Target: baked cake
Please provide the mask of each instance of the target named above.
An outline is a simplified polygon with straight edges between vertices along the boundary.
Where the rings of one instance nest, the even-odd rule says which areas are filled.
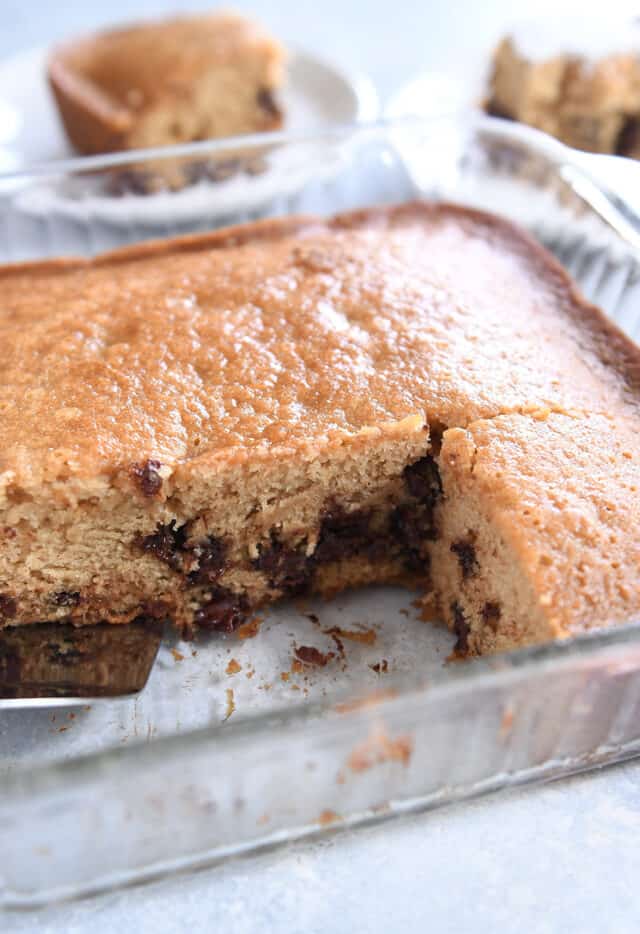
[[[636,158],[640,157],[640,57],[630,53],[612,54],[594,62],[581,56],[565,54],[538,61],[531,61],[521,53],[511,38],[504,38],[494,52],[486,110],[491,114],[516,120],[544,131],[575,148],[600,153],[618,154]]]
[[[284,120],[276,97],[284,76],[284,49],[252,21],[227,12],[135,25],[78,40],[56,49],[48,62],[48,76],[67,135],[78,152],[90,154],[175,144],[277,129]]]
[[[160,621],[149,620],[136,624],[114,627],[107,624],[81,627],[56,623],[48,625],[20,627],[4,627],[0,632],[0,698],[75,697],[117,696],[139,691],[144,687],[154,662],[162,637],[164,627]]]
[[[4,544],[0,554],[0,617],[5,625],[57,620],[82,624],[171,616],[179,627],[230,630],[257,607],[289,595],[313,592],[326,595],[367,582],[399,582],[418,588],[456,632],[459,653],[494,651],[626,621],[640,610],[640,353],[602,313],[579,296],[565,272],[546,251],[508,221],[453,205],[416,203],[323,219],[297,218],[259,222],[200,236],[134,246],[90,260],[62,260],[4,267],[1,271],[0,360],[4,443],[0,452],[0,507]]]

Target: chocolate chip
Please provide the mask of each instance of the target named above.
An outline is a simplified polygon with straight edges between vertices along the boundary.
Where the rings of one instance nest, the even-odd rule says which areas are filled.
[[[419,504],[407,505],[395,507],[390,518],[390,533],[400,546],[404,565],[408,571],[426,573],[429,563],[428,554],[423,551],[423,543],[436,539],[436,531],[434,527],[432,510],[428,507]]]
[[[274,118],[279,118],[281,115],[281,111],[277,103],[274,95],[271,89],[262,87],[259,90],[256,97],[257,104],[265,113]]]
[[[479,566],[477,560],[475,547],[470,541],[458,541],[451,544],[450,549],[457,557],[462,573],[463,580],[466,580],[477,572]]]
[[[141,606],[142,614],[133,622],[142,623],[147,623],[151,621],[164,620],[169,614],[169,609],[163,601],[159,600],[152,600],[144,602]]]
[[[22,679],[21,677],[23,656],[20,650],[11,645],[0,645],[0,684],[3,698],[7,698],[13,696],[8,689],[8,685],[19,685]]]
[[[406,504],[396,507],[392,512],[390,518],[390,530],[402,547],[413,553],[419,555],[423,540],[423,524],[415,506]]]
[[[323,564],[357,555],[373,560],[381,558],[388,552],[388,541],[371,529],[372,512],[365,510],[346,511],[341,508],[333,505],[325,515],[321,524],[316,549],[313,556],[314,563]]]
[[[226,566],[227,544],[223,539],[215,536],[209,536],[204,543],[199,544],[193,549],[193,553],[198,563],[198,567],[189,573],[188,580],[191,585],[200,585],[205,586],[216,581],[220,577]]]
[[[79,592],[60,591],[53,594],[52,596],[52,600],[55,605],[61,607],[74,607],[78,606],[81,600],[81,596]]]
[[[430,445],[430,456],[435,460],[440,454],[442,446],[442,441],[444,433],[447,430],[445,425],[438,423],[432,423],[429,427],[425,426],[425,431],[427,431],[429,435]]]
[[[439,470],[436,462],[431,455],[427,455],[415,463],[407,466],[403,472],[405,483],[410,494],[424,504],[433,509],[442,497],[442,484]]]
[[[212,631],[227,633],[233,632],[245,620],[248,610],[246,599],[241,595],[235,594],[224,588],[217,588],[212,594],[210,599],[194,614],[194,622],[199,628]]]
[[[470,626],[465,616],[461,607],[456,601],[451,604],[451,611],[453,615],[453,627],[457,640],[454,648],[454,652],[462,656],[467,655],[468,651],[468,638],[470,631]]]
[[[295,648],[295,656],[303,663],[321,667],[324,667],[330,659],[334,657],[334,654],[330,652],[325,654],[316,648],[311,646],[300,646]]]
[[[172,519],[170,523],[158,525],[155,532],[149,535],[136,538],[135,543],[138,548],[166,563],[175,570],[180,571],[182,564],[182,553],[185,547],[186,535],[186,525],[176,527],[176,521]]]
[[[499,621],[501,617],[501,608],[499,603],[489,601],[484,604],[482,611],[482,616],[484,623],[490,627],[495,633]]]
[[[626,119],[618,136],[614,148],[615,154],[624,156],[632,153],[637,150],[640,143],[640,120],[634,116]]]
[[[17,604],[15,599],[5,594],[0,594],[0,617],[7,619],[15,617],[17,612]]]
[[[485,110],[488,115],[499,118],[509,120],[514,120],[513,114],[507,111],[493,99],[490,99],[485,106]]]
[[[134,463],[131,467],[131,474],[134,480],[143,494],[148,497],[156,495],[160,490],[162,486],[162,478],[158,472],[161,468],[161,464],[158,460],[152,459],[148,459],[141,463]]]
[[[260,544],[258,557],[252,562],[254,568],[264,573],[267,577],[269,586],[290,595],[302,593],[308,586],[312,570],[311,563],[306,556],[306,543],[295,548],[288,547],[280,541],[276,533],[272,531],[269,544]]]

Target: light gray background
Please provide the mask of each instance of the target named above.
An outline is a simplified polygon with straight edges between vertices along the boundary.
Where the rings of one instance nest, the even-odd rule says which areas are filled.
[[[364,831],[344,833],[320,844],[303,844],[189,876],[38,913],[0,918],[0,931],[91,932],[95,934],[200,931],[266,932],[442,931],[623,932],[637,930],[640,919],[640,763],[631,763],[552,785],[484,799]],[[281,37],[371,75],[384,102],[405,82],[421,70],[461,68],[492,42],[505,24],[523,16],[572,12],[583,21],[593,15],[640,9],[635,3],[581,3],[429,0],[292,0],[234,4],[235,8],[257,14]],[[92,27],[140,15],[210,7],[207,3],[178,4],[159,0],[20,0],[1,0],[0,57],[33,45],[41,45]]]

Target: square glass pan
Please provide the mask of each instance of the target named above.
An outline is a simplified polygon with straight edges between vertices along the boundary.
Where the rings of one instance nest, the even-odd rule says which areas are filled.
[[[265,615],[258,638],[227,637],[186,644],[166,638],[146,689],[135,697],[68,706],[0,709],[0,905],[6,908],[33,906],[200,865],[311,834],[316,834],[623,759],[640,752],[640,628],[635,624],[563,643],[460,664],[445,664],[452,645],[449,633],[418,620],[410,594],[384,587],[345,595],[330,604],[284,605]],[[487,118],[467,116],[454,119],[384,123],[294,140],[281,135],[151,153],[145,163],[141,154],[58,164],[0,180],[0,251],[2,260],[97,251],[148,237],[208,229],[219,224],[303,212],[325,213],[416,198],[445,198],[486,207],[519,220],[558,255],[590,298],[602,305],[632,336],[640,331],[640,239],[633,215],[625,214],[564,147],[531,130]],[[229,182],[201,182],[186,194],[190,210],[172,206],[171,193],[104,198],[107,174],[158,168],[163,160],[229,162],[240,147],[264,165],[262,198],[223,189]],[[321,668],[292,663],[296,645],[316,646],[328,660]],[[287,185],[271,170],[285,164]]]

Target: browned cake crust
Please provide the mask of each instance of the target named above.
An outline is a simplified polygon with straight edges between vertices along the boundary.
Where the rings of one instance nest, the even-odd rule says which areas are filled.
[[[463,651],[489,651],[624,621],[640,610],[639,466],[640,353],[611,322],[581,298],[558,263],[525,234],[501,218],[449,205],[414,204],[322,219],[298,218],[257,223],[202,236],[137,246],[90,260],[62,260],[1,269],[0,356],[4,444],[0,456],[0,508],[4,537],[0,560],[0,615],[6,625],[49,620],[125,622],[142,615],[171,615],[179,625],[231,628],[256,606],[296,592],[328,593],[364,582],[402,580],[422,586],[428,598],[435,596]]]
[[[593,62],[581,56],[566,54],[532,62],[520,52],[512,39],[507,37],[500,42],[494,53],[486,109],[489,113],[528,124],[546,132],[573,147],[593,152],[618,154],[636,158],[640,157],[640,56],[627,53],[613,54]]]
[[[284,120],[275,95],[283,81],[284,49],[254,23],[237,15],[225,13],[144,23],[79,39],[55,50],[48,63],[48,77],[69,139],[80,153],[91,154],[164,145],[278,129]]]

